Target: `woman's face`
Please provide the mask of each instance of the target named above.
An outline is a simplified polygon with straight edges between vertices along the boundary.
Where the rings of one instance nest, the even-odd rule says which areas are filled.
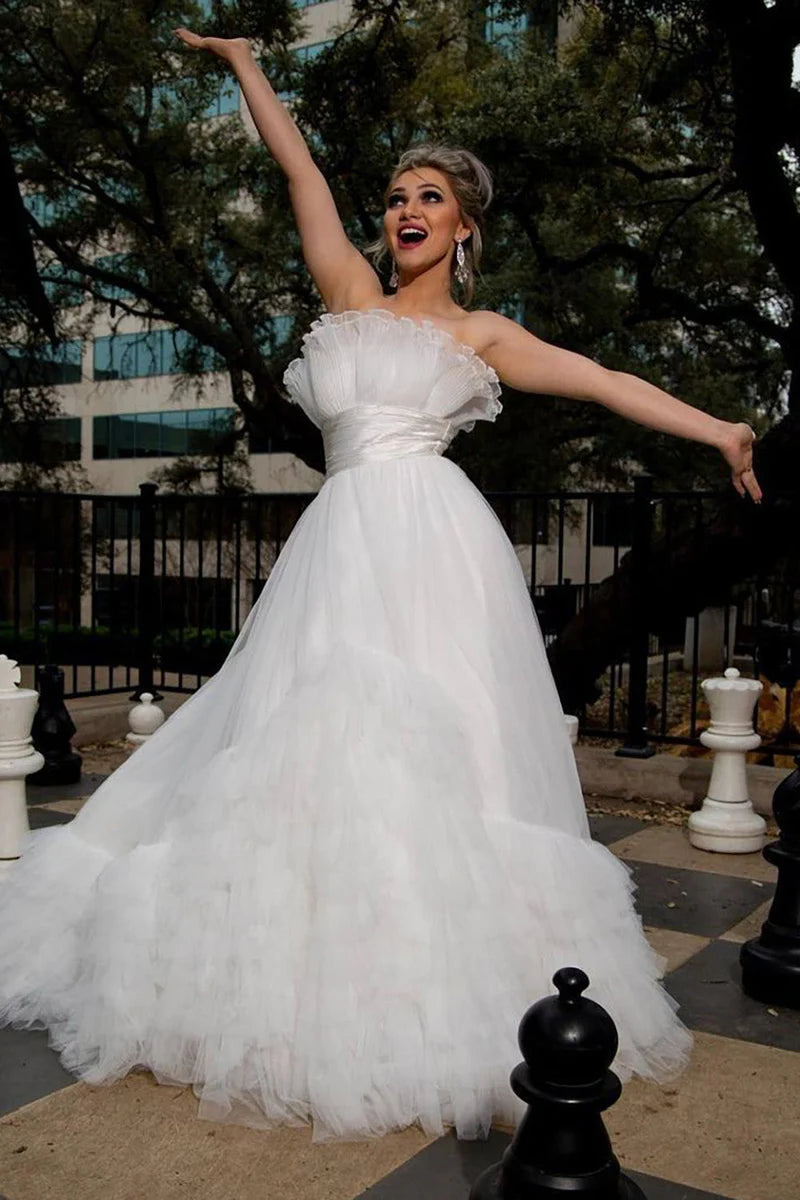
[[[465,239],[470,233],[469,227],[463,222],[458,204],[445,174],[435,168],[423,167],[405,171],[395,179],[388,194],[384,219],[384,229],[386,241],[401,273],[414,276],[447,258],[454,251],[456,241]]]

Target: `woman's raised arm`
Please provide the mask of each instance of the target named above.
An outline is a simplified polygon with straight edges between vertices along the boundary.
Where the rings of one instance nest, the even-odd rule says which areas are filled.
[[[722,420],[691,406],[637,376],[608,369],[586,357],[542,341],[513,321],[498,314],[480,314],[484,358],[497,372],[502,381],[521,391],[565,396],[597,402],[618,414],[650,428],[710,445],[718,449],[730,468],[733,485],[742,497],[747,494],[757,503],[762,499],[762,493],[753,470],[752,446],[756,436],[747,424]]]
[[[304,259],[328,309],[335,312],[350,307],[363,307],[371,301],[381,302],[382,290],[376,273],[346,235],[327,182],[313,160],[303,137],[291,116],[274,91],[253,57],[248,41],[244,38],[228,39],[199,36],[184,28],[175,31],[179,38],[191,48],[209,50],[225,60],[235,72],[260,137],[288,178],[290,199],[301,239]]]

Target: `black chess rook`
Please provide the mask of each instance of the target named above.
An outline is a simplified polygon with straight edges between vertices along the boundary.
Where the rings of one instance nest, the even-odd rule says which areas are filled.
[[[776,891],[769,913],[758,938],[746,942],[740,953],[743,990],[755,1000],[800,1010],[800,755],[795,758],[796,769],[778,785],[773,798],[773,813],[780,832],[778,840],[770,843],[763,849],[763,856],[779,870]]]
[[[621,1082],[609,1068],[618,1048],[618,1036],[613,1020],[601,1006],[582,995],[590,983],[586,974],[576,967],[560,969],[552,978],[559,995],[541,999],[528,1010],[520,1023],[519,1042],[524,1061],[511,1072],[511,1088],[529,1107],[501,1161],[486,1170],[473,1185],[469,1200],[544,1200],[568,1196],[588,1200],[647,1200],[640,1188],[622,1173],[601,1116],[621,1095]]]

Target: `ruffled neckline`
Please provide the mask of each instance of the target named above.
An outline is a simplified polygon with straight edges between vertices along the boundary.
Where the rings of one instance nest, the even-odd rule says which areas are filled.
[[[329,325],[343,325],[355,323],[364,319],[376,320],[412,328],[420,336],[443,349],[469,367],[489,388],[491,400],[496,401],[502,390],[496,371],[484,361],[473,347],[461,341],[448,331],[428,319],[417,320],[408,316],[400,316],[385,308],[371,308],[364,310],[344,310],[338,313],[324,313],[313,321],[309,330],[303,337],[303,345],[315,336],[316,331]]]

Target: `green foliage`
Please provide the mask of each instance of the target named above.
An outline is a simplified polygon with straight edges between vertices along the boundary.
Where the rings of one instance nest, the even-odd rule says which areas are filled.
[[[219,60],[182,50],[169,31],[179,23],[222,34],[244,34],[263,47],[265,69],[277,86],[295,93],[295,115],[333,188],[346,228],[359,245],[372,239],[380,225],[382,187],[399,152],[412,140],[439,139],[469,146],[494,172],[498,192],[490,214],[478,306],[518,312],[533,333],[620,370],[638,374],[691,402],[765,431],[781,414],[788,374],[784,331],[793,299],[760,240],[743,186],[730,171],[733,112],[730,100],[710,108],[711,92],[730,93],[725,45],[720,40],[692,44],[691,69],[677,69],[673,44],[654,35],[652,15],[633,5],[620,25],[593,4],[579,34],[554,52],[550,16],[509,50],[486,44],[480,7],[469,1],[356,0],[349,23],[326,52],[302,64],[287,51],[304,15],[285,0],[215,4],[211,21],[187,0],[121,6],[114,0],[41,0],[0,14],[0,110],[25,188],[41,189],[51,204],[47,221],[32,226],[41,247],[84,280],[98,310],[115,294],[118,313],[174,323],[221,356],[249,428],[296,432],[296,453],[319,466],[319,437],[281,399],[280,377],[320,303],[302,265],[283,178],[236,117],[199,120],[225,75]],[[586,403],[509,394],[499,425],[458,439],[452,452],[485,487],[551,487],[590,482],[625,484],[640,466],[652,471],[659,486],[721,485],[724,471],[708,450],[655,436]],[[283,311],[293,318],[287,342],[269,339],[270,318]],[[111,246],[126,256],[96,262]]]

